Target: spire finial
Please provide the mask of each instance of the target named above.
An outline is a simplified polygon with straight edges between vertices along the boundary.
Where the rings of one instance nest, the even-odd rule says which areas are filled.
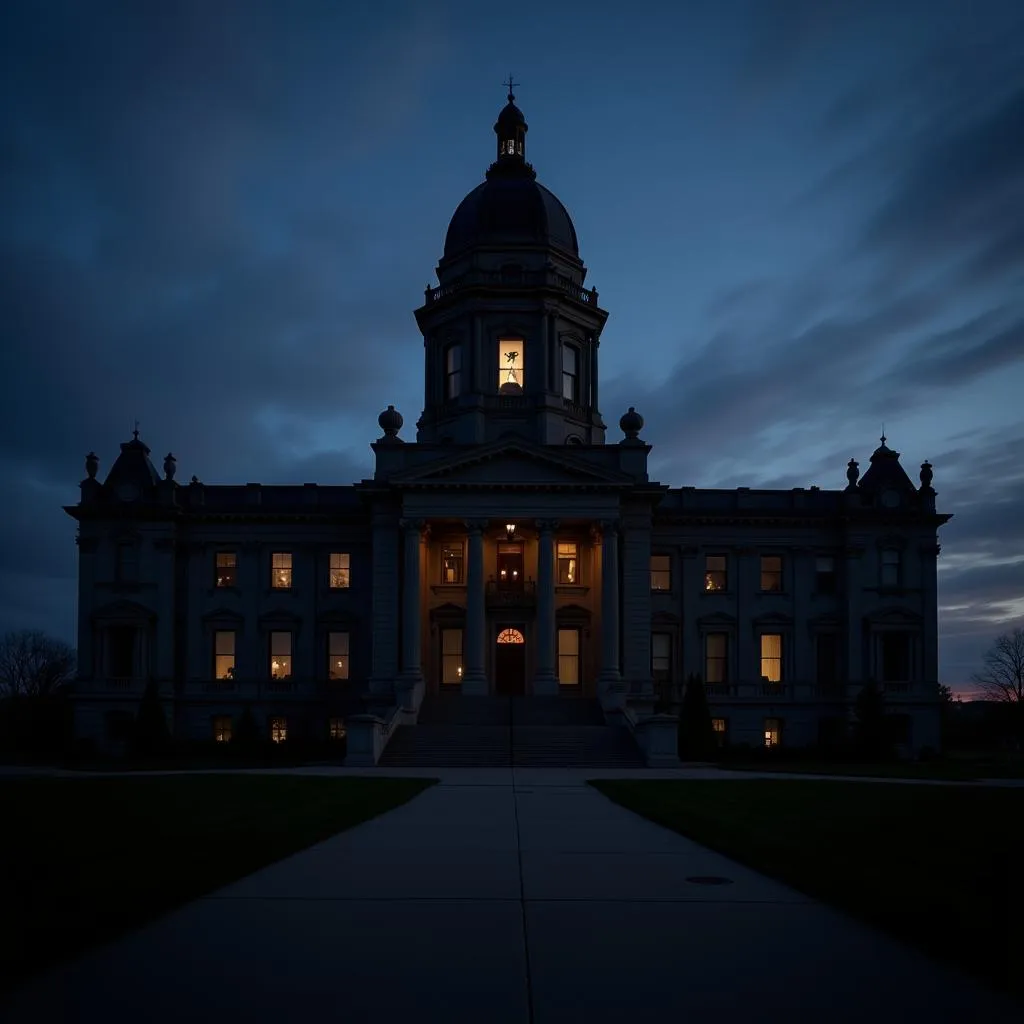
[[[885,432],[884,421],[882,425],[882,430],[880,438],[881,444],[885,446],[887,439]]]
[[[134,422],[133,436],[136,441],[139,439],[139,423],[138,419],[135,419]]]
[[[509,102],[514,102],[515,97],[512,91],[514,87],[522,84],[514,82],[511,73],[509,75],[508,81],[501,84],[508,86],[508,93],[507,97]]]

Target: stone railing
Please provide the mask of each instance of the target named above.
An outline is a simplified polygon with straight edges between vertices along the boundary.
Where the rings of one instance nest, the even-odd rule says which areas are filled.
[[[465,275],[457,281],[435,287],[426,287],[425,292],[425,304],[430,305],[450,297],[462,290],[476,286],[500,286],[516,288],[531,287],[551,287],[559,289],[577,302],[596,307],[598,303],[598,293],[596,289],[589,289],[579,284],[567,276],[553,271],[525,271],[515,274],[509,274],[498,271],[475,270]]]
[[[526,607],[533,607],[536,603],[536,587],[534,581],[528,580],[517,586],[502,587],[496,580],[488,580],[485,589],[486,605],[491,608]]]

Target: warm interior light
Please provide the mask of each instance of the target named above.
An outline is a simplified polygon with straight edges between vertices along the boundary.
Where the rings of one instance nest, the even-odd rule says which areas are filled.
[[[506,529],[508,540],[513,540],[515,533],[516,527],[514,523],[506,523]]]

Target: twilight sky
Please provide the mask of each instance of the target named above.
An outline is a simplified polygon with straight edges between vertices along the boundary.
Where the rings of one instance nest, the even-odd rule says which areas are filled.
[[[85,452],[96,449],[104,476],[137,415],[156,462],[173,450],[180,480],[345,483],[371,474],[377,412],[391,402],[404,413],[410,438],[422,404],[422,344],[412,315],[438,262],[449,217],[494,157],[493,125],[511,69],[529,126],[528,159],[573,215],[589,277],[611,317],[602,339],[602,411],[611,425],[630,404],[644,414],[653,476],[670,485],[842,488],[850,456],[866,467],[882,425],[914,481],[921,461],[932,460],[940,509],[957,516],[940,534],[941,679],[963,690],[993,636],[1024,621],[1024,9],[1017,0],[724,0],[585,4],[299,0],[176,0],[164,4],[6,0],[0,15],[0,461],[7,484],[6,527],[0,534],[0,630],[37,626],[74,641],[75,527],[60,506],[76,502]]]

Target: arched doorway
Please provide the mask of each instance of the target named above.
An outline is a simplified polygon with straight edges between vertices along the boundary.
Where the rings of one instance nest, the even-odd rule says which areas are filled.
[[[509,627],[501,627],[496,637],[494,661],[495,671],[495,693],[501,695],[522,695],[525,691],[526,661],[526,650],[524,634],[518,629]]]

